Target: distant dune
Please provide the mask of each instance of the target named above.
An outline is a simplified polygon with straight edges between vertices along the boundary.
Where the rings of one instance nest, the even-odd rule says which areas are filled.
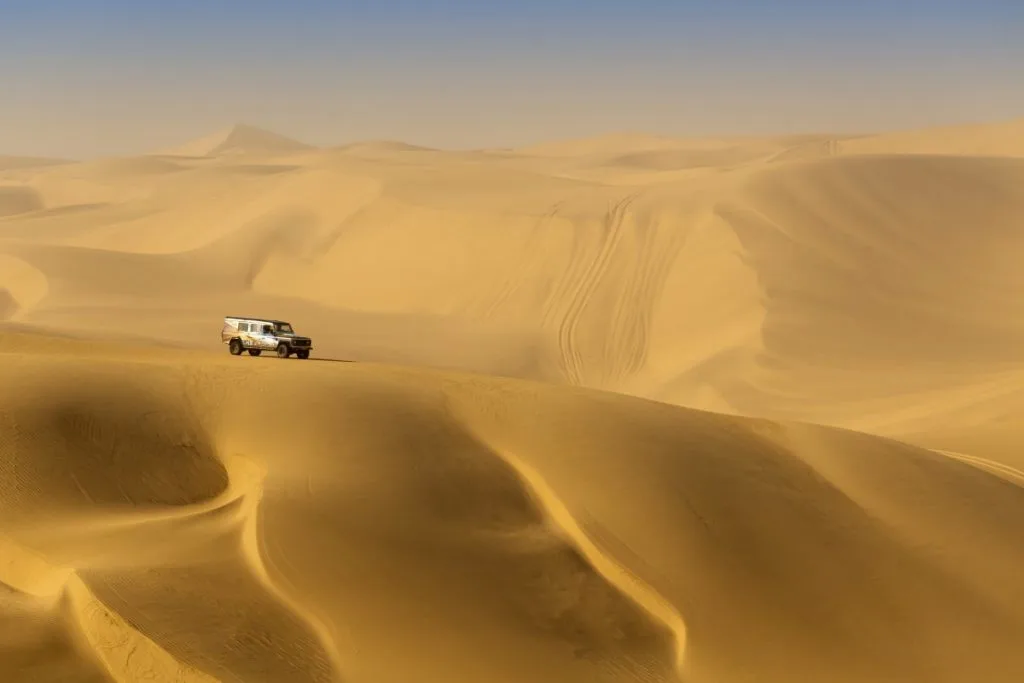
[[[0,172],[9,170],[35,168],[68,164],[75,163],[68,160],[34,157],[10,156],[0,155]]]
[[[190,142],[178,147],[157,152],[158,155],[176,157],[216,157],[234,155],[275,155],[306,151],[310,146],[281,135],[246,124],[237,124],[228,128]]]
[[[381,141],[373,141],[349,144],[335,149],[356,153],[392,153],[415,152],[436,152],[440,150],[430,148],[397,141],[379,140]]]
[[[938,154],[970,156],[1003,156],[1024,157],[1024,118],[994,124],[949,126],[918,130],[902,131],[863,137],[846,141],[842,145],[843,152],[850,154]]]
[[[42,208],[42,201],[39,193],[29,187],[0,185],[0,218],[30,212]]]
[[[1024,505],[1024,132],[1020,121],[897,133],[682,139],[625,133],[507,150],[445,151],[383,140],[321,149],[243,124],[172,150],[136,157],[9,165],[0,178],[0,642],[2,681],[232,681],[382,683],[684,683],[931,683],[1024,681],[1024,552],[1017,541]],[[313,361],[229,356],[218,336],[225,313],[285,318],[314,340]]]

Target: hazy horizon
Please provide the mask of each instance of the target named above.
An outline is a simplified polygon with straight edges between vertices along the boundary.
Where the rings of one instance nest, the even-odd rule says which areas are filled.
[[[873,0],[854,7],[815,7],[797,0],[769,3],[740,0],[716,3],[639,1],[620,7],[608,2],[522,2],[513,7],[482,7],[464,0],[424,3],[387,0],[365,10],[316,1],[289,6],[260,2],[177,3],[172,7],[143,7],[121,0],[73,3],[66,0],[0,9],[0,76],[7,87],[0,117],[0,154],[77,158],[150,152],[177,145],[237,123],[247,123],[318,146],[384,138],[440,148],[508,147],[559,139],[628,131],[665,135],[719,135],[871,132],[1024,117],[1024,25],[1021,8],[1002,2],[904,2],[898,9]]]

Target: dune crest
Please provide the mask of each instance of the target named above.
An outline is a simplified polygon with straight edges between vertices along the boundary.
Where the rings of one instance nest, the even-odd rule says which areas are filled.
[[[291,154],[308,150],[311,146],[261,128],[247,124],[239,123],[177,147],[157,152],[159,156],[209,158],[214,157],[252,155],[262,155],[266,156]]]
[[[842,152],[848,154],[927,154],[990,157],[1010,156],[1019,158],[1024,156],[1024,117],[996,123],[967,124],[885,133],[848,140],[841,143]]]

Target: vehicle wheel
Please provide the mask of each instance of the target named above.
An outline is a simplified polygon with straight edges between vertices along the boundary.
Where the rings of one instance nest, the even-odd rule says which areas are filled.
[[[233,355],[237,356],[242,354],[243,350],[243,346],[241,341],[237,339],[232,339],[229,344],[229,352]]]
[[[308,359],[309,355],[309,351],[307,350],[300,350],[295,352],[296,356],[300,359]]]
[[[290,355],[291,351],[287,344],[280,344],[277,348],[277,356],[280,358],[286,358]]]
[[[248,352],[250,356],[252,356],[256,357],[261,355],[261,350],[259,349],[249,349]]]

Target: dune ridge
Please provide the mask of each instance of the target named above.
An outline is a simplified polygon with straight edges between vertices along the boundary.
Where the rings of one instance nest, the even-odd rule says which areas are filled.
[[[319,148],[244,124],[153,155],[0,167],[0,676],[4,681],[421,683],[706,683],[1015,682],[1024,678],[1024,586],[1018,522],[1024,512],[1024,236],[1024,163],[1018,153],[1019,121],[925,131],[691,139],[625,134],[499,150],[451,151],[385,141]],[[285,318],[314,340],[313,360],[231,357],[219,342],[220,319],[228,313]]]
[[[227,128],[187,143],[178,147],[157,151],[155,156],[176,157],[212,158],[226,156],[277,155],[306,151],[310,146],[292,139],[252,125],[241,123],[237,123]]]

